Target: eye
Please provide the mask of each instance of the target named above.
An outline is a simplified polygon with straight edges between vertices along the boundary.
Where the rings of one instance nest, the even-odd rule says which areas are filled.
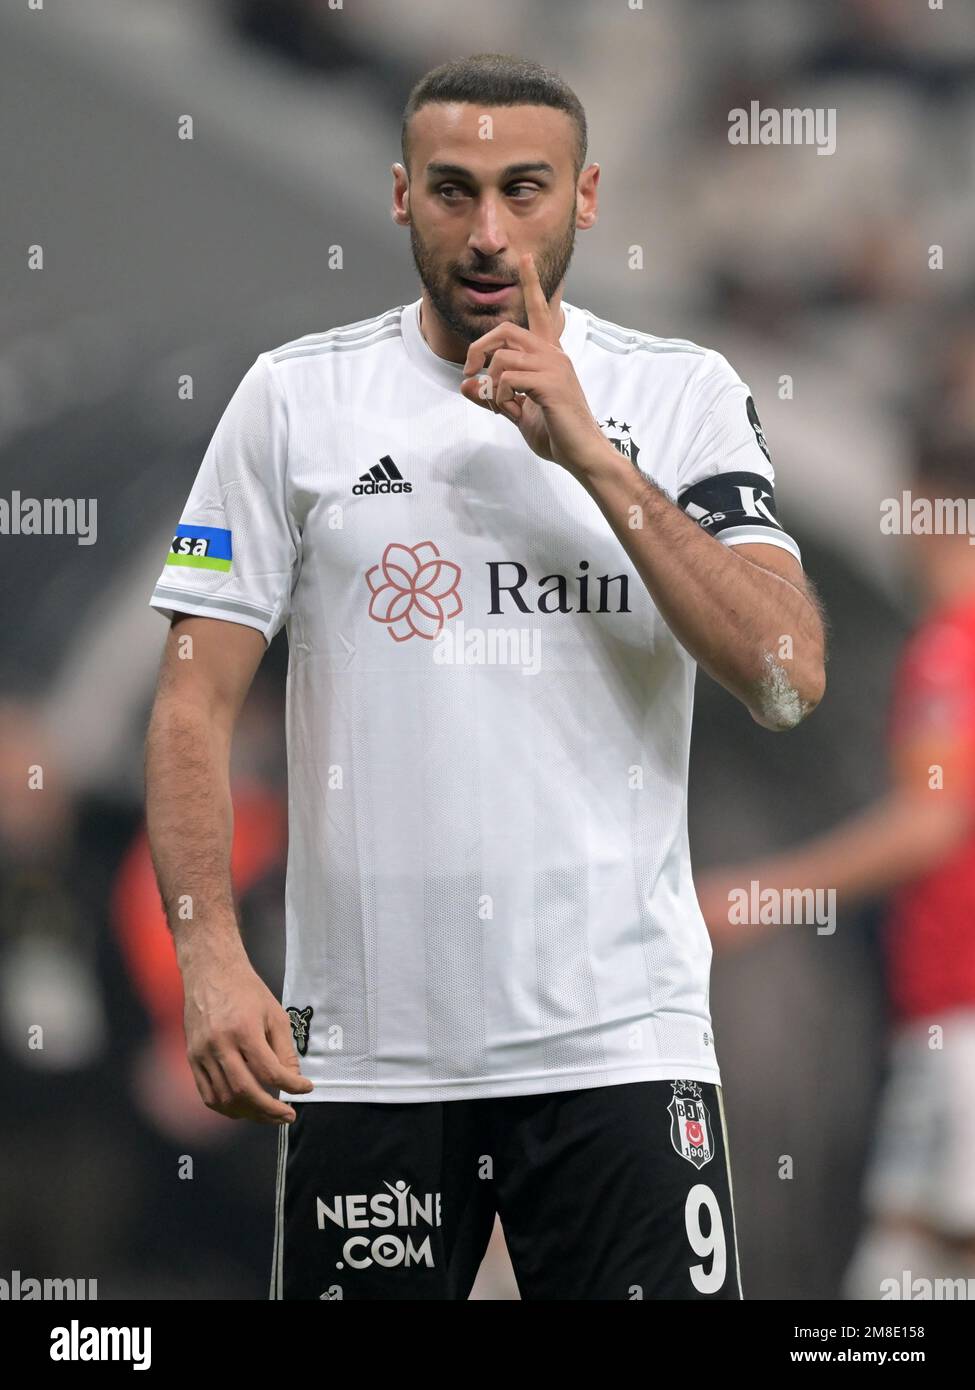
[[[539,186],[531,183],[519,183],[510,187],[507,192],[514,194],[520,189],[526,190],[529,195],[539,191]]]
[[[455,184],[441,184],[437,190],[440,195],[446,197],[449,202],[455,200],[448,195],[455,193],[463,195],[466,190]]]

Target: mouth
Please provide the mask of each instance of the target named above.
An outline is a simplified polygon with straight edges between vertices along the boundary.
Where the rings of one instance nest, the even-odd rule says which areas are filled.
[[[473,302],[481,304],[499,304],[505,302],[517,289],[517,282],[507,282],[476,277],[458,277],[459,282],[467,295]]]

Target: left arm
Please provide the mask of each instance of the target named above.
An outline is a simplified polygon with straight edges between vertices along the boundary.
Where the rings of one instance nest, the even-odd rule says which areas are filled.
[[[818,606],[797,559],[779,546],[750,542],[730,547],[707,533],[613,447],[594,420],[568,354],[562,352],[553,313],[543,294],[531,253],[524,253],[519,266],[529,328],[505,322],[469,346],[461,392],[472,403],[507,416],[536,454],[564,467],[593,497],[629,556],[666,623],[694,660],[745,705],[758,724],[773,731],[795,727],[818,703],[824,693],[825,634]]]
[[[704,669],[744,704],[758,724],[773,731],[795,727],[819,702],[825,690],[823,622],[798,560],[789,552],[772,544],[726,545],[709,535],[661,490],[634,467],[600,434],[589,449],[580,452],[571,470],[594,499],[629,556],[660,613],[679,641]]]

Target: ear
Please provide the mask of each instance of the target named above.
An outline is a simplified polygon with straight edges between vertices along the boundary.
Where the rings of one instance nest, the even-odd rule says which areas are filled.
[[[582,230],[587,230],[595,224],[598,214],[598,186],[600,171],[600,165],[592,163],[580,175],[577,191],[577,207],[576,228]]]
[[[391,165],[394,183],[391,211],[391,218],[396,225],[405,226],[410,225],[409,202],[409,180],[407,172],[404,166],[398,162]]]

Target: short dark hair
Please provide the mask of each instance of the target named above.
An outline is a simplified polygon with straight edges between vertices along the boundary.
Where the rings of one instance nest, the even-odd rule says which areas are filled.
[[[566,112],[576,126],[576,146],[574,154],[574,175],[577,179],[586,160],[588,137],[586,116],[579,99],[559,75],[534,62],[499,53],[483,53],[448,62],[428,72],[411,90],[403,115],[401,134],[401,145],[404,165],[409,173],[409,123],[420,107],[433,103],[465,103],[488,107],[493,106],[535,105],[551,107]]]

